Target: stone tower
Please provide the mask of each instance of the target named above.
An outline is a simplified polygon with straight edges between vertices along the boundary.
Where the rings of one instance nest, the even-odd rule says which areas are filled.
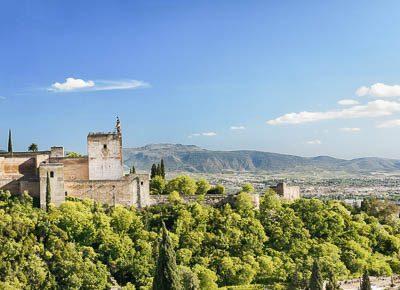
[[[63,164],[59,163],[42,163],[39,168],[39,175],[40,197],[40,208],[46,208],[46,195],[47,177],[47,173],[50,179],[51,197],[51,203],[58,206],[65,201],[64,182],[64,168]]]
[[[117,118],[116,127],[114,132],[106,133],[89,133],[87,138],[89,171],[89,180],[117,180],[123,177],[122,143],[121,125],[119,118]]]

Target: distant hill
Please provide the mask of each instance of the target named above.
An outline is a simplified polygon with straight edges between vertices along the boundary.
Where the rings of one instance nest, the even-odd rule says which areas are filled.
[[[151,144],[146,146],[137,148],[124,148],[124,164],[127,166],[134,164],[137,169],[144,170],[149,170],[152,164],[159,162],[162,157],[170,171],[179,171],[217,173],[229,171],[239,172],[244,171],[308,171],[313,170],[336,171],[344,171],[352,173],[387,172],[400,171],[400,160],[370,157],[353,159],[351,160],[339,159],[327,156],[307,157],[248,150],[228,151],[215,151],[203,149],[194,145],[170,144]]]

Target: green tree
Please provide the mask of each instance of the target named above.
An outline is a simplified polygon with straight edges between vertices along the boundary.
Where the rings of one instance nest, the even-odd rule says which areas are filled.
[[[309,284],[309,289],[312,290],[323,290],[323,280],[322,278],[320,269],[319,264],[317,260],[314,260],[312,268],[312,271]]]
[[[179,192],[175,191],[172,191],[168,196],[168,200],[169,202],[174,204],[181,203],[183,201],[181,197],[180,196]]]
[[[38,145],[34,143],[33,143],[28,147],[28,151],[33,152],[37,152],[38,150]]]
[[[159,195],[164,194],[166,185],[165,179],[164,179],[160,176],[154,176],[150,181],[150,190],[152,194],[154,194]]]
[[[151,172],[150,177],[153,178],[156,176],[157,176],[157,169],[156,164],[153,163],[151,168]]]
[[[363,274],[362,279],[360,285],[360,290],[371,290],[371,286],[368,270],[365,270]]]
[[[175,252],[173,248],[172,241],[166,228],[164,222],[162,225],[162,238],[159,244],[158,256],[155,274],[153,281],[153,290],[176,290],[181,289],[181,285],[180,280],[178,269],[176,263],[176,259]]]
[[[196,192],[197,188],[196,186],[196,182],[190,177],[186,175],[182,175],[175,178],[169,181],[166,186],[166,190],[169,194],[173,191],[177,191],[182,195],[194,195]]]
[[[79,153],[75,152],[68,152],[66,156],[70,158],[79,158],[83,156]]]
[[[134,165],[132,165],[132,167],[130,169],[130,173],[132,174],[136,174],[136,170]]]
[[[217,184],[217,185],[208,190],[207,194],[212,194],[223,195],[225,194],[225,190],[224,186],[223,186],[219,184]]]
[[[328,282],[327,282],[325,290],[341,290],[340,286],[337,281],[335,275],[331,272],[330,271]]]
[[[11,129],[9,130],[8,143],[8,153],[13,153],[13,149],[12,136]]]
[[[197,275],[200,281],[200,289],[215,290],[219,289],[218,288],[217,282],[218,276],[213,271],[203,266],[196,264],[193,269],[194,271]]]
[[[188,267],[184,266],[180,266],[179,269],[179,274],[181,278],[181,281],[182,289],[189,290],[199,290],[200,288],[200,282],[198,276]]]
[[[156,176],[162,176],[161,171],[161,167],[159,163],[156,165]]]
[[[160,170],[161,176],[164,180],[165,178],[166,173],[165,170],[165,166],[164,161],[165,160],[161,159]]]
[[[196,191],[196,195],[203,195],[207,194],[208,191],[211,187],[207,180],[205,179],[200,179],[196,181],[196,185],[197,187]]]
[[[253,185],[249,183],[247,183],[242,186],[242,190],[240,191],[248,193],[253,193],[255,190]]]
[[[47,172],[46,181],[46,211],[49,211],[51,200],[51,192],[50,177],[49,172]]]

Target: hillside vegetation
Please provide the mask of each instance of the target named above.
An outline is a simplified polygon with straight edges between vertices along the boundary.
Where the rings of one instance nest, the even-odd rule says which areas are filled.
[[[194,283],[190,289],[213,289],[230,285],[244,285],[251,284],[272,285],[276,289],[302,289],[307,285],[314,260],[319,260],[323,278],[334,276],[338,279],[349,277],[359,277],[366,267],[371,275],[389,275],[400,272],[400,223],[393,207],[388,203],[372,200],[364,202],[361,208],[352,208],[335,201],[322,202],[316,199],[301,199],[290,203],[282,202],[272,191],[265,194],[259,210],[254,209],[248,193],[242,192],[237,195],[234,204],[215,208],[198,203],[183,204],[177,197],[166,205],[154,206],[141,210],[133,208],[103,206],[90,200],[65,202],[59,208],[51,207],[48,212],[32,206],[32,200],[28,195],[13,196],[3,191],[0,195],[0,289],[105,289],[115,282],[127,289],[150,289],[154,275],[161,224],[165,222],[173,244],[179,270]]]
[[[137,169],[149,171],[152,164],[164,159],[170,171],[180,171],[210,173],[218,173],[226,171],[311,171],[319,170],[330,171],[343,171],[351,173],[367,173],[379,171],[388,172],[400,171],[400,161],[398,160],[371,157],[348,160],[333,158],[328,156],[308,157],[304,157],[266,152],[245,150],[237,151],[216,151],[206,150],[193,145],[169,144],[153,144],[138,148],[128,148],[124,149],[124,162],[126,166],[130,168],[134,165]]]

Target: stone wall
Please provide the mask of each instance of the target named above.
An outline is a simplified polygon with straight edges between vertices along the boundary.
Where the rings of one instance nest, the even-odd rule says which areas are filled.
[[[64,180],[85,180],[89,179],[89,171],[88,158],[86,157],[74,158],[65,157],[63,158],[50,158],[50,162],[61,163],[64,165]]]
[[[292,201],[293,200],[300,198],[301,194],[300,193],[300,187],[298,186],[289,186],[285,183],[279,183],[275,186],[271,187],[281,198]]]
[[[17,194],[19,193],[20,183],[19,179],[7,178],[4,178],[0,179],[0,191],[9,191],[13,194]]]
[[[33,196],[39,196],[39,187],[38,168],[40,163],[48,159],[48,155],[47,152],[40,153],[23,152],[25,153],[16,153],[12,156],[8,154],[0,157],[0,190],[7,190],[14,194],[16,194],[27,191]]]
[[[73,180],[65,181],[65,191],[67,196],[82,199],[88,198],[103,203],[111,205],[119,204],[127,206],[132,206],[142,207],[147,206],[149,202],[148,181],[148,174],[142,175],[132,175],[126,176],[119,180]]]
[[[122,140],[120,134],[112,133],[91,133],[87,137],[89,165],[89,180],[117,180],[123,177],[122,151]]]
[[[34,197],[40,197],[40,184],[39,180],[34,181],[22,180],[19,183],[19,193],[28,192],[28,194]]]
[[[2,158],[0,166],[0,172],[1,172],[3,176],[28,176],[32,177],[36,176],[37,172],[36,163],[35,157],[29,156],[25,156],[21,157],[10,157]]]

